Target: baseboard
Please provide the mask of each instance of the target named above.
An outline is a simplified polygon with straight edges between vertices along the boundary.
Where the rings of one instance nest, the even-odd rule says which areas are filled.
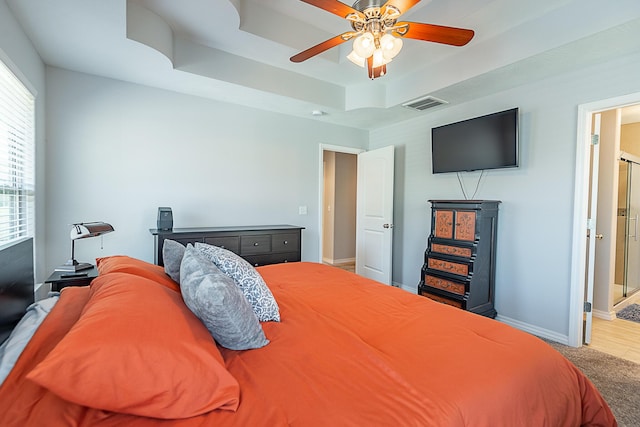
[[[397,282],[393,282],[392,285],[396,287],[400,288],[414,294],[417,294],[417,285],[405,285],[401,283]]]
[[[556,332],[542,328],[511,318],[505,316],[497,315],[496,320],[509,325],[515,328],[539,337],[548,339],[552,341],[560,343],[565,345],[569,345],[569,340],[567,335],[563,335]]]
[[[615,304],[613,308],[614,312],[614,314],[630,305],[640,303],[640,292],[637,293],[627,298],[617,304]]]
[[[531,334],[541,338],[543,338],[566,345],[568,345],[569,340],[567,335],[563,335],[553,331],[542,328],[511,318],[497,314],[496,320],[509,325],[515,328]],[[418,285],[405,285],[394,281],[393,285],[414,294],[418,294]]]
[[[601,319],[608,320],[608,321],[616,319],[616,312],[614,311],[606,312],[608,311],[597,310],[593,310],[593,316]]]

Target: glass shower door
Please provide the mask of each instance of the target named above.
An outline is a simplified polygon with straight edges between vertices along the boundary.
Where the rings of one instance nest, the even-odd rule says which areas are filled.
[[[627,297],[640,289],[640,224],[638,223],[640,214],[640,165],[634,162],[628,161],[627,211],[626,255],[625,266],[626,272],[623,287],[623,297]]]

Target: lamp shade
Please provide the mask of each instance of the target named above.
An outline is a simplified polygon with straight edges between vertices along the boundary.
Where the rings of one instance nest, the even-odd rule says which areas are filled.
[[[390,60],[396,56],[400,51],[402,49],[403,43],[402,39],[394,37],[390,34],[385,34],[380,40],[381,49],[385,58]]]
[[[88,223],[81,223],[73,224],[72,228],[70,231],[70,238],[73,240],[92,237],[95,237],[114,231],[114,229],[110,224],[102,222],[90,222]]]
[[[362,57],[358,56],[354,50],[352,50],[350,54],[346,57],[353,63],[361,67],[364,67],[366,63],[366,59]]]
[[[372,67],[377,68],[387,64],[387,63],[391,62],[391,58],[386,58],[383,53],[383,49],[376,49],[373,53],[373,58]]]
[[[365,32],[355,39],[353,45],[353,50],[358,56],[362,58],[366,58],[370,57],[373,53],[375,49],[375,42],[374,37],[370,32]]]

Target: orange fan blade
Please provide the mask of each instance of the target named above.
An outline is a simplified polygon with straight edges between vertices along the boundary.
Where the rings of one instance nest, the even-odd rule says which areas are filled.
[[[337,0],[300,0],[309,4],[317,7],[339,16],[343,18],[350,14],[355,14],[363,18],[363,14],[357,10]]]
[[[402,37],[440,43],[457,46],[461,46],[465,45],[473,38],[474,34],[473,30],[421,23],[409,22],[398,22],[392,31],[396,34]]]
[[[406,12],[415,5],[421,1],[419,0],[388,0],[382,8],[383,16],[387,6],[393,6],[399,10],[401,14]]]
[[[386,64],[377,67],[373,67],[373,56],[370,56],[367,60],[368,75],[370,79],[374,80],[373,79],[381,77],[385,75],[386,73]]]
[[[345,42],[352,38],[357,33],[351,32],[347,32],[340,35],[334,37],[316,45],[306,50],[295,55],[290,58],[291,61],[297,63],[302,62],[327,50]]]

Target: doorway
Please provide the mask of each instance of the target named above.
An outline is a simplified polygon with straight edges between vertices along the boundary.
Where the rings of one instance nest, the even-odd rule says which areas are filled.
[[[325,211],[330,211],[325,199],[325,187],[331,186],[336,187],[343,185],[343,181],[331,181],[330,176],[325,185],[325,169],[329,169],[324,161],[326,152],[345,153],[355,155],[357,162],[355,192],[347,193],[350,198],[356,202],[355,211],[355,273],[388,285],[392,285],[393,232],[394,151],[395,147],[391,145],[368,151],[320,144],[319,169],[319,204],[322,208],[318,215],[320,234],[320,257],[324,259],[325,240],[337,238],[337,231],[333,231],[325,238]],[[337,259],[334,245],[334,253],[328,259]]]
[[[322,262],[328,264],[340,267],[355,272],[356,250],[356,206],[357,184],[357,154],[338,152],[330,150],[323,150],[323,181],[324,185],[322,211]]]
[[[614,304],[614,290],[621,273],[615,272],[620,250],[617,244],[618,226],[618,213],[627,214],[631,211],[626,211],[618,205],[618,181],[627,177],[620,175],[619,163],[621,158],[620,128],[623,121],[626,125],[632,122],[621,120],[623,110],[630,113],[640,105],[640,93],[578,106],[578,145],[576,153],[576,182],[574,205],[574,216],[572,269],[571,300],[570,314],[571,318],[568,340],[568,344],[578,347],[582,345],[583,334],[591,331],[583,325],[584,312],[591,309],[591,305],[583,304],[593,298],[593,306],[595,317],[608,318],[615,318]],[[605,253],[599,261],[588,262],[586,256],[588,239],[584,224],[589,224],[588,210],[590,191],[589,179],[592,123],[594,113],[612,114],[618,117],[618,128],[612,130],[618,133],[616,145],[607,147],[602,143],[600,158],[608,166],[598,176],[598,187],[606,187],[614,197],[600,199],[598,194],[597,230],[593,235],[594,239],[598,239],[598,250]],[[584,286],[588,272],[596,277],[593,289],[593,295],[589,295],[588,288]],[[627,222],[621,226],[623,235],[627,235],[630,230]],[[640,140],[637,144],[640,154]],[[621,199],[627,206],[626,198]]]
[[[350,263],[349,247],[353,247],[353,261],[355,269],[355,248],[356,244],[355,227],[353,236],[349,230],[345,236],[339,235],[336,243],[335,210],[335,187],[341,192],[343,188],[351,188],[350,182],[342,182],[349,179],[353,172],[357,174],[357,156],[365,150],[358,148],[344,147],[337,145],[320,144],[319,193],[320,199],[318,203],[320,210],[319,220],[320,240],[320,262],[333,265],[337,263]],[[343,225],[351,223],[351,216],[355,225],[356,220],[356,212],[350,213],[351,208],[342,206],[340,212],[346,212],[349,218],[340,222],[338,229],[349,229],[351,225]],[[337,157],[347,161],[341,162],[340,171],[336,176],[334,166],[326,160]],[[353,170],[349,170],[349,157],[341,156],[353,156],[356,160],[356,165]],[[339,199],[349,196],[346,189]],[[356,200],[356,190],[353,190],[352,200]],[[338,245],[345,245],[346,249],[336,249]],[[351,267],[347,264],[346,269]],[[345,265],[338,265],[344,268]]]
[[[618,311],[631,303],[632,299],[640,288],[640,237],[637,223],[640,215],[640,104],[601,111],[597,113],[601,118],[599,158],[600,168],[598,176],[596,231],[594,235],[596,242],[595,261],[593,266],[595,279],[593,297],[593,315],[606,320],[614,320]]]

